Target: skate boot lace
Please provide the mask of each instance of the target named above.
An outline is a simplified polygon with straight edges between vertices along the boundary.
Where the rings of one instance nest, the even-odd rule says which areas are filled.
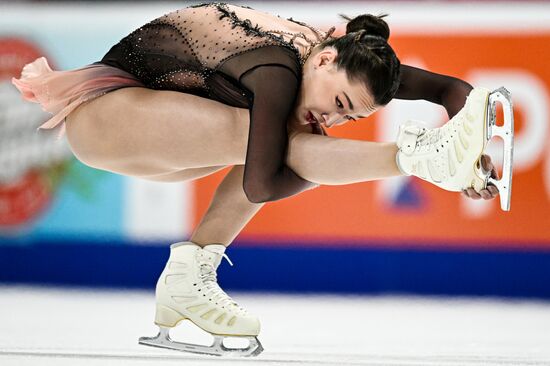
[[[435,146],[435,143],[439,141],[441,137],[441,128],[431,129],[422,128],[422,130],[419,135],[416,146],[419,151],[424,148],[429,149],[433,146]]]
[[[219,305],[230,310],[237,311],[241,315],[245,315],[247,314],[246,310],[238,305],[225,291],[221,289],[217,281],[217,275],[216,270],[211,263],[202,263],[200,266],[200,272],[199,277],[202,281],[203,285],[202,290],[205,291],[204,295]],[[229,265],[234,266],[226,254],[220,254],[231,264]]]

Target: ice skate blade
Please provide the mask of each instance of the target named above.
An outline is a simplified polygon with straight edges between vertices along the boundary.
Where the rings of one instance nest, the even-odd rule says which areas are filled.
[[[503,154],[503,164],[502,177],[499,179],[488,177],[487,184],[493,184],[498,188],[499,192],[501,209],[505,211],[510,211],[510,207],[512,183],[513,157],[514,131],[514,121],[512,100],[510,92],[503,87],[493,91],[489,96],[488,111],[487,115],[489,120],[487,124],[487,141],[496,136],[502,137],[504,143]],[[504,122],[502,126],[497,126],[496,109],[497,102],[502,104],[503,110]]]
[[[243,338],[249,340],[249,346],[245,348],[229,348],[223,345],[223,339],[227,336],[214,335],[214,341],[211,346],[206,346],[173,341],[169,335],[169,328],[160,326],[159,333],[154,337],[143,337],[139,338],[139,344],[193,353],[217,356],[231,356],[250,357],[259,355],[263,350],[263,348],[257,337],[251,336],[236,336],[233,338]]]

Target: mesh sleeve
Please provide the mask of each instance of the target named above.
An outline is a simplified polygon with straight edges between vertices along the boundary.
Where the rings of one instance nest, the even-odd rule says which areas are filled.
[[[244,191],[251,202],[263,202],[276,200],[291,196],[314,186],[314,184],[302,179],[291,170],[285,163],[285,156],[288,142],[287,127],[287,120],[293,109],[299,86],[299,81],[291,70],[281,65],[261,65],[249,70],[241,76],[240,81],[253,95],[253,103],[250,109],[250,126],[243,184]]]
[[[463,108],[467,96],[472,89],[471,85],[457,78],[439,74],[406,65],[401,65],[401,80],[399,88],[395,98],[412,100],[423,99],[444,106],[450,119]]]

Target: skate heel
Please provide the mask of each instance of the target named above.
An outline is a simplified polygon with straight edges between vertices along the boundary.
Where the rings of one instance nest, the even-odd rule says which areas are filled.
[[[158,304],[157,304],[156,308],[155,321],[154,321],[156,325],[164,327],[168,327],[170,328],[176,326],[179,321],[186,319],[186,317],[182,315],[178,312],[168,307]]]

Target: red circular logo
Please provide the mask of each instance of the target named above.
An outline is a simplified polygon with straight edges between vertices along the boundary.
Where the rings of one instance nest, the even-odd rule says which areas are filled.
[[[41,136],[35,129],[49,116],[37,105],[23,100],[19,92],[11,83],[11,77],[19,78],[22,68],[28,63],[45,54],[39,47],[25,40],[14,38],[0,38],[0,101],[2,113],[0,113],[0,234],[14,231],[30,225],[48,206],[58,178],[60,169],[65,163],[60,163],[58,158],[51,158],[48,154],[52,145],[52,136]]]

